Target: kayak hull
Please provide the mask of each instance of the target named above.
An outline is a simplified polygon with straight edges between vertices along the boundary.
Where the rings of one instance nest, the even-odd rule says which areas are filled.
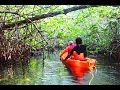
[[[71,58],[69,58],[65,61],[63,61],[68,54],[69,53],[66,53],[62,55],[61,60],[64,65],[71,70],[72,74],[76,77],[82,77],[86,71],[90,70],[95,68],[96,64],[96,59],[88,58],[84,58],[87,59],[83,61],[79,60],[76,60],[70,57]]]

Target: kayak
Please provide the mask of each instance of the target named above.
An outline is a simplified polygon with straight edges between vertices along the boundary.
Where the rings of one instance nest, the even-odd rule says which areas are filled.
[[[62,61],[65,59],[68,54],[67,52],[63,54],[60,59],[65,66],[71,70],[72,74],[76,77],[82,77],[86,71],[88,71],[95,68],[96,64],[96,59],[89,58],[85,58],[85,60],[74,59],[73,56],[72,56],[65,61]]]

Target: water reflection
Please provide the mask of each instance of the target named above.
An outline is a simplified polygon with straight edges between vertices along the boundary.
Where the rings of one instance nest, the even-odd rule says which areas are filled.
[[[14,73],[13,74],[13,78],[11,79],[7,78],[7,74],[5,74],[6,70],[6,68],[2,73],[2,70],[1,69],[0,76],[0,84],[3,85],[120,85],[120,77],[119,79],[120,73],[120,63],[113,60],[114,61],[104,58],[97,58],[97,64],[96,66],[97,68],[91,71],[87,71],[83,73],[81,73],[80,77],[75,77],[70,71],[70,70],[65,67],[60,61],[58,56],[59,54],[59,52],[56,52],[56,53],[49,55],[49,57],[46,56],[46,58],[43,63],[43,61],[42,57],[31,58],[30,62],[28,66],[20,67],[22,66],[17,65],[17,67],[13,69]]]

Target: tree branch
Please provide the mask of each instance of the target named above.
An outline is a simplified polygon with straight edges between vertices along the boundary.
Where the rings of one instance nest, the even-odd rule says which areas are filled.
[[[0,11],[0,13],[7,13],[19,15],[18,14],[17,12],[5,11]]]
[[[67,13],[81,9],[92,7],[96,7],[98,5],[87,6],[89,5],[84,5],[80,6],[77,6],[65,9],[62,11],[58,11],[50,13],[39,15],[37,15],[31,18],[27,18],[27,19],[15,22],[11,23],[12,24],[7,24],[0,27],[0,30],[5,30],[11,28],[12,28],[17,25],[18,26],[23,25],[21,24],[31,23],[31,21],[39,20],[44,18],[51,17],[61,14],[67,14]]]

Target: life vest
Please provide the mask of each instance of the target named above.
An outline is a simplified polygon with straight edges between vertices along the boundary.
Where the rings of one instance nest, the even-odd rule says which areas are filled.
[[[60,58],[64,53],[68,52],[69,54],[70,52],[76,45],[77,44],[73,44],[68,46],[59,54]]]
[[[72,45],[67,46],[68,54],[76,45],[77,44],[72,44]]]
[[[74,51],[72,57],[73,58],[77,60],[86,60],[84,56],[84,53],[77,54],[76,51]]]

